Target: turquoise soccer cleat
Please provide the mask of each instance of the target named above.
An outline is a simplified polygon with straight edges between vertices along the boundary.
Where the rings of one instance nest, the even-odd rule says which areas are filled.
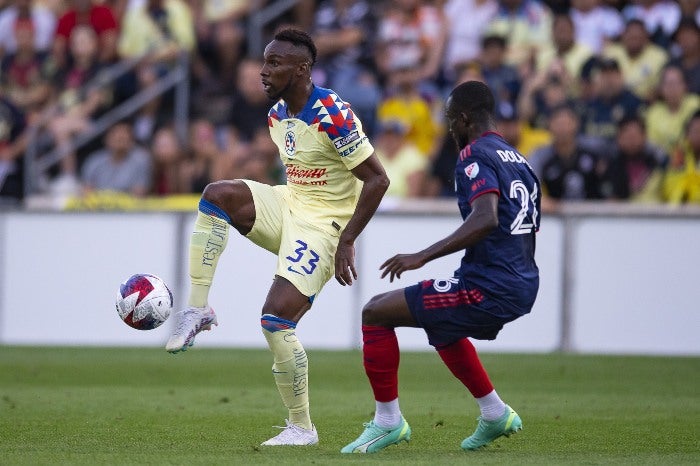
[[[363,424],[366,428],[361,435],[353,442],[341,449],[341,453],[375,453],[391,445],[398,444],[403,441],[409,442],[411,434],[411,429],[406,420],[402,416],[401,422],[397,427],[388,429],[379,427],[375,425],[374,420]]]
[[[494,440],[502,436],[508,436],[522,429],[522,422],[519,416],[513,409],[506,405],[506,411],[503,416],[493,421],[486,421],[480,416],[478,419],[478,425],[474,433],[469,437],[465,438],[461,444],[461,448],[465,450],[476,450],[488,444]]]

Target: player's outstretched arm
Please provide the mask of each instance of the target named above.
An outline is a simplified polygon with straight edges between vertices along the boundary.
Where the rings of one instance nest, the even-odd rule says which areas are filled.
[[[357,275],[355,267],[355,253],[354,244],[356,239],[366,226],[376,211],[389,185],[389,179],[375,154],[372,154],[369,158],[353,169],[352,173],[363,182],[356,209],[340,237],[335,259],[335,278],[342,285],[351,285],[353,281],[357,279]]]
[[[417,269],[435,259],[472,246],[487,236],[494,228],[498,227],[498,193],[486,193],[473,200],[471,204],[472,211],[459,228],[450,235],[419,252],[412,254],[399,254],[387,260],[379,267],[382,271],[381,279],[388,275],[391,283],[395,277],[399,279],[404,271]]]

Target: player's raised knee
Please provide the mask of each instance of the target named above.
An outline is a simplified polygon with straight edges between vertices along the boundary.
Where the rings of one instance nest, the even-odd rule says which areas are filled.
[[[220,205],[226,202],[240,190],[243,186],[238,186],[245,184],[239,180],[222,180],[220,181],[216,181],[208,184],[203,191],[202,198],[214,204]]]
[[[382,309],[382,299],[383,295],[374,295],[365,305],[362,310],[362,325],[385,325],[384,319],[382,318],[383,314]]]

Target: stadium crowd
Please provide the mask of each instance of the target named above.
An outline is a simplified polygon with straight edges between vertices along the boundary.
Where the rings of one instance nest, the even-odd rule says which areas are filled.
[[[497,98],[499,132],[527,158],[540,177],[546,198],[552,201],[608,199],[663,203],[700,203],[700,0],[301,0],[262,31],[269,37],[282,24],[296,24],[311,32],[318,46],[318,61],[312,74],[315,84],[336,90],[360,117],[392,181],[389,197],[453,196],[455,147],[444,126],[444,98],[457,83],[475,79],[488,83]],[[184,142],[173,124],[173,94],[165,93],[74,152],[69,151],[41,183],[44,192],[57,195],[112,190],[140,196],[199,193],[207,183],[218,179],[247,178],[270,183],[283,182],[284,171],[266,127],[269,105],[260,81],[261,56],[249,56],[247,30],[252,14],[275,0],[2,0],[0,6],[0,199],[23,198],[23,164],[31,128],[40,128],[38,142],[42,150],[65,147],[101,115],[166,74],[182,52],[189,56],[190,89],[189,130]],[[109,84],[100,79],[102,71],[119,61],[139,59],[133,71]]]

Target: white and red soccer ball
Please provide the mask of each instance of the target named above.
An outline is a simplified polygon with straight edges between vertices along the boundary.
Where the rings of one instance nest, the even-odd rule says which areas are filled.
[[[116,309],[121,319],[128,325],[139,330],[150,330],[158,327],[166,321],[170,315],[173,307],[173,296],[170,290],[163,280],[153,274],[135,274],[121,284],[116,299]]]

